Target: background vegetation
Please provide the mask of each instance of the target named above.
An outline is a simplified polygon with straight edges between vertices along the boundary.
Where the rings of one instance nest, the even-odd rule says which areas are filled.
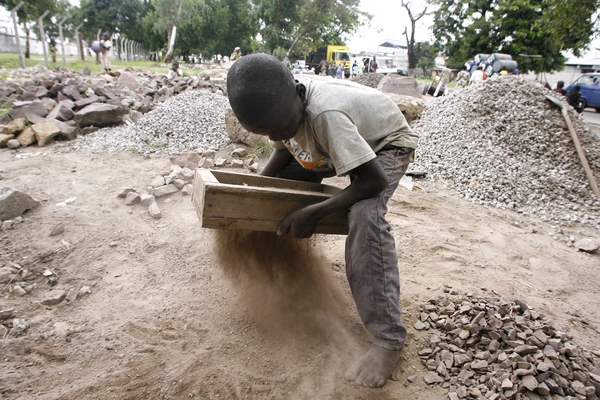
[[[308,51],[324,44],[343,44],[358,27],[370,24],[371,16],[359,10],[359,0],[81,0],[80,6],[74,6],[67,0],[23,0],[25,4],[18,12],[19,22],[28,35],[38,36],[37,19],[48,9],[51,15],[44,20],[47,39],[58,36],[58,21],[66,17],[63,29],[64,37],[73,37],[75,28],[81,24],[79,31],[88,43],[95,39],[98,31],[110,33],[139,42],[149,51],[164,54],[174,50],[173,55],[181,57],[200,54],[209,59],[215,54],[229,55],[236,46],[241,47],[242,53],[265,52],[290,60],[303,59]],[[598,12],[600,0],[429,0],[428,8],[435,18],[432,28],[435,43],[415,43],[413,50],[418,68],[431,68],[439,51],[449,57],[451,67],[458,68],[479,53],[509,53],[517,60],[522,71],[546,72],[561,69],[565,61],[561,52],[569,50],[578,55],[587,48],[598,31]],[[0,0],[0,4],[10,10],[21,0]],[[406,10],[410,15],[410,2],[404,2]]]

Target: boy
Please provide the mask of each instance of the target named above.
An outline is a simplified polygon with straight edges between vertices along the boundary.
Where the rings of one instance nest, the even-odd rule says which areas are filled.
[[[374,343],[370,350],[345,372],[345,378],[357,384],[372,387],[382,387],[392,374],[406,337],[406,329],[400,318],[399,294],[400,290],[396,248],[389,223],[385,219],[387,203],[407,168],[417,140],[395,103],[386,95],[374,89],[348,81],[316,77],[300,76],[298,82],[277,58],[264,54],[253,54],[238,60],[228,72],[227,87],[231,106],[240,123],[249,131],[269,137],[274,143],[275,150],[260,175],[319,182],[326,176],[349,174],[351,184],[336,195],[322,202],[295,211],[282,222],[277,233],[300,238],[310,238],[318,221],[325,216],[338,210],[349,209],[349,232],[346,242],[346,271],[353,296],[363,323],[374,336]]]

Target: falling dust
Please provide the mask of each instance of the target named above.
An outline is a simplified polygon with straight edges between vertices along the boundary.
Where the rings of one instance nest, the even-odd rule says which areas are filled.
[[[316,248],[314,239],[297,239],[268,232],[216,230],[215,235],[216,259],[226,278],[230,280],[240,301],[253,318],[258,328],[266,335],[279,338],[286,337],[291,339],[344,337],[348,334],[341,327],[342,321],[341,305],[346,303],[342,300],[342,290],[325,262]]]

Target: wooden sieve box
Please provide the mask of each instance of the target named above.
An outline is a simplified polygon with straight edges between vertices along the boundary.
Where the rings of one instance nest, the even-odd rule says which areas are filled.
[[[247,174],[204,169],[195,169],[192,200],[203,228],[228,229],[276,232],[281,222],[293,211],[329,198],[342,190],[334,186]],[[348,234],[347,211],[341,211],[324,217],[316,227],[315,233],[330,234]]]

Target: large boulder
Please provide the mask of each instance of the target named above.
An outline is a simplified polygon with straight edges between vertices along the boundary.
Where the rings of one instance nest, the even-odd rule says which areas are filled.
[[[2,128],[2,132],[3,134],[12,135],[16,134],[25,128],[27,121],[25,118],[17,118],[10,122]]]
[[[124,109],[119,106],[101,103],[94,103],[87,106],[81,110],[75,113],[74,120],[78,123],[81,128],[92,126],[101,127],[114,125],[120,123],[122,115],[126,113]]]
[[[54,137],[61,133],[60,129],[54,124],[50,122],[46,123],[40,124],[35,124],[31,127],[35,134],[36,139],[38,144],[38,146],[42,147],[47,145],[50,141]]]
[[[408,96],[410,96],[421,99],[423,97],[422,92],[414,78],[395,74],[386,74],[377,86],[377,89],[385,93],[393,93]]]
[[[393,93],[386,93],[396,104],[400,110],[404,115],[408,123],[410,123],[416,119],[420,115],[424,108],[424,100],[415,98],[416,97],[402,95]]]
[[[62,104],[57,104],[51,112],[47,115],[47,119],[56,119],[60,121],[67,121],[73,118],[74,114],[74,112],[68,107]]]
[[[26,147],[36,142],[36,138],[35,133],[31,127],[26,127],[26,128],[22,130],[20,134],[16,137],[19,143],[22,147]]]
[[[27,194],[11,188],[5,187],[0,187],[0,220],[3,221],[15,218],[22,215],[25,211],[36,209],[41,203]]]
[[[43,102],[39,100],[36,100],[20,107],[16,107],[10,110],[9,113],[10,117],[14,120],[20,118],[25,118],[27,114],[30,114],[42,117],[48,116],[48,111],[46,107]]]
[[[133,91],[138,91],[142,86],[136,79],[134,76],[126,72],[121,72],[116,84],[118,89],[125,89],[125,88],[129,89]]]
[[[243,128],[237,119],[232,109],[227,109],[225,116],[225,125],[227,133],[232,142],[237,143],[244,144],[250,146],[256,146],[257,144],[261,144],[268,145],[269,143],[268,138],[265,136],[257,135],[247,131],[245,128]]]

